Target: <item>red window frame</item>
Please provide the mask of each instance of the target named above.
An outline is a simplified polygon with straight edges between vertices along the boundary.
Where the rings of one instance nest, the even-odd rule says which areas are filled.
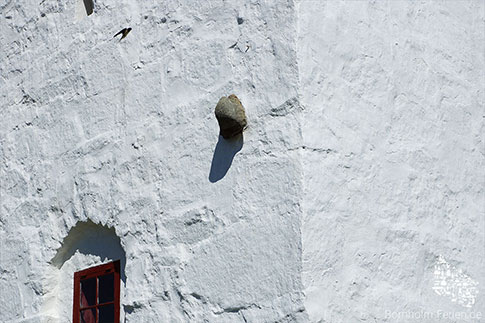
[[[73,309],[73,323],[80,323],[80,314],[81,310],[91,309],[95,308],[95,322],[99,321],[98,307],[114,303],[114,322],[119,322],[120,318],[120,260],[93,267],[74,273],[74,286]],[[99,282],[98,277],[106,275],[114,272],[114,294],[113,301],[107,302],[100,304],[98,303],[99,287]],[[92,278],[96,278],[96,294],[95,305],[81,307],[81,280],[89,279]]]

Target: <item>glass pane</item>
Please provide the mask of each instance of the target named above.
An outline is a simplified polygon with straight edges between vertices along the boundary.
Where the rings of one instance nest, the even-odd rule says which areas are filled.
[[[109,304],[111,305],[100,306],[99,309],[99,323],[114,323],[114,304]]]
[[[101,276],[97,279],[99,279],[99,296],[98,294],[99,300],[99,304],[113,301],[114,299],[114,273],[112,273],[107,275]]]
[[[92,309],[82,310],[80,313],[80,322],[83,323],[96,323],[95,318],[95,310],[94,308]]]
[[[96,278],[89,278],[91,279],[81,280],[81,307],[85,307],[93,305],[95,305],[96,297]]]

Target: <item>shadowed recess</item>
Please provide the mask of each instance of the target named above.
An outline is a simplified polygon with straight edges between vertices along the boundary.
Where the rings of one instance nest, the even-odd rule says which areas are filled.
[[[220,136],[214,152],[209,177],[210,182],[214,183],[218,181],[224,177],[229,169],[231,165],[235,155],[242,149],[243,143],[243,135],[241,134],[236,137],[232,139],[227,140]]]
[[[90,220],[86,222],[79,222],[70,230],[68,234],[63,240],[62,245],[57,251],[56,255],[52,259],[50,263],[60,269],[67,260],[68,260],[78,251],[83,254],[99,256],[104,261],[105,259],[112,260],[120,260],[120,277],[125,283],[125,273],[126,255],[124,250],[121,245],[120,239],[116,234],[115,229],[95,223]]]
[[[84,5],[86,12],[86,13],[88,16],[92,14],[94,9],[94,4],[93,0],[83,0]]]

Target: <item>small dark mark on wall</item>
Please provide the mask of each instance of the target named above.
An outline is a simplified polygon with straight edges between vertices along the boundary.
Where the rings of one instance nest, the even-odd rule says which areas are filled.
[[[23,104],[29,104],[36,103],[36,100],[31,97],[27,94],[24,94],[20,103]]]
[[[124,39],[132,29],[131,27],[127,27],[129,28],[124,28],[116,34],[115,34],[113,38],[117,37],[118,35],[122,35],[122,38],[121,36],[120,41]]]
[[[83,1],[87,16],[91,15],[93,13],[94,9],[94,4],[93,0],[83,0]]]

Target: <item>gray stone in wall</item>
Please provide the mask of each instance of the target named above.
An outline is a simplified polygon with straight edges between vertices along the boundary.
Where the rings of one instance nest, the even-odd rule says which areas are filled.
[[[222,97],[219,101],[215,109],[215,114],[219,124],[220,128],[220,134],[226,139],[231,138],[243,132],[247,125],[247,121],[244,108],[239,100],[236,95],[232,94],[228,97]]]

